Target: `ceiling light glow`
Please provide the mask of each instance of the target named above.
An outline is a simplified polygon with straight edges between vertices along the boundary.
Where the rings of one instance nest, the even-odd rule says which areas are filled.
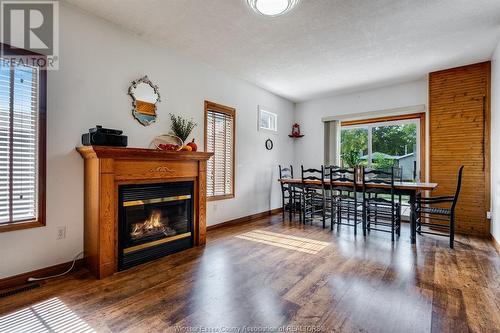
[[[273,17],[282,15],[291,10],[295,6],[296,6],[299,0],[247,0],[250,7],[256,12],[262,15]]]

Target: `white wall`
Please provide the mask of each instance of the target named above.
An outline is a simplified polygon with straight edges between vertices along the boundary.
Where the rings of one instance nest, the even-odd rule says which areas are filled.
[[[491,232],[496,241],[500,243],[500,170],[498,166],[500,165],[500,138],[498,134],[500,133],[500,41],[492,55],[491,100],[491,191],[492,209]]]
[[[80,135],[98,123],[106,127],[123,129],[129,137],[129,147],[147,147],[154,136],[169,132],[169,112],[193,117],[198,124],[193,134],[199,147],[203,147],[203,101],[209,100],[236,108],[236,198],[208,204],[207,220],[209,225],[279,207],[280,199],[277,171],[277,164],[291,162],[293,157],[293,142],[287,135],[293,120],[294,104],[244,81],[236,79],[166,49],[151,45],[112,25],[61,2],[60,15],[60,70],[48,73],[47,227],[4,233],[0,233],[0,278],[68,261],[83,248],[83,161],[74,148],[80,144]],[[159,117],[158,122],[145,128],[131,117],[131,98],[126,94],[130,82],[145,74],[159,86],[162,99],[158,109]],[[279,116],[279,136],[257,132],[257,104],[262,104]],[[66,239],[56,241],[56,230],[57,226],[67,226]],[[265,138],[272,136],[276,147],[270,152],[264,149]]]
[[[301,125],[301,131],[305,136],[298,140],[294,148],[295,166],[299,168],[302,163],[306,167],[311,167],[318,166],[324,163],[324,130],[322,120],[323,117],[352,114],[363,113],[424,104],[427,111],[428,93],[428,82],[426,78],[422,80],[390,86],[377,89],[354,93],[334,96],[329,98],[314,100],[302,103],[296,105],[295,115],[296,121]],[[372,117],[377,117],[376,113]],[[385,115],[380,113],[378,116]]]

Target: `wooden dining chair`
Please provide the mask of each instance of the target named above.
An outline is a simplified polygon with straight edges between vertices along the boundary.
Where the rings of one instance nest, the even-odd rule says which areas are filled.
[[[300,213],[302,190],[301,186],[289,184],[282,183],[281,182],[282,200],[282,215],[284,221],[286,212],[287,210],[289,215],[289,220],[292,221],[294,214],[298,212]],[[294,179],[293,166],[291,165],[288,167],[283,167],[279,164],[279,175],[280,179]],[[301,216],[301,214],[298,215]]]
[[[449,237],[449,244],[450,248],[454,249],[455,219],[455,211],[461,189],[464,166],[463,165],[458,169],[457,183],[454,195],[445,196],[425,197],[417,196],[416,203],[416,214],[417,232],[420,234],[430,234]]]
[[[309,168],[311,169],[305,169],[301,164],[303,190],[302,195],[302,220],[305,225],[309,221],[313,223],[315,215],[320,215],[322,219],[323,228],[326,228],[327,208],[327,200],[325,184],[325,173],[323,165],[320,169]],[[316,181],[316,184],[312,184],[307,181]]]
[[[328,188],[331,192],[330,199],[331,203],[330,207],[331,231],[336,223],[338,230],[342,224],[343,225],[354,227],[354,234],[357,235],[357,228],[359,223],[362,223],[362,217],[359,216],[360,208],[362,213],[363,201],[358,199],[358,193],[356,187],[356,182],[357,168],[349,169],[337,167],[329,167],[329,183]]]
[[[394,168],[387,169],[389,171],[363,168],[362,170],[363,178],[363,211],[364,233],[374,230],[391,233],[391,241],[394,241],[396,235],[400,236],[401,224],[401,204],[395,197],[395,175]]]

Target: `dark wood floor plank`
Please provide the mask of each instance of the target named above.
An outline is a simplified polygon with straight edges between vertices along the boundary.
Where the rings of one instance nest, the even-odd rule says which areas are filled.
[[[281,220],[281,215],[275,215],[246,223],[212,230],[208,233],[208,245],[204,248],[195,248],[122,272],[103,280],[94,280],[87,271],[81,270],[59,279],[49,281],[39,288],[0,300],[0,316],[55,298],[61,301],[75,314],[98,332],[188,332],[190,328],[268,327],[278,329],[282,326],[329,332],[500,332],[500,258],[490,241],[458,235],[455,250],[448,249],[447,239],[431,236],[419,237],[416,247],[410,244],[406,224],[400,238],[392,244],[388,234],[372,231],[366,239],[361,235],[354,236],[352,228],[343,227],[338,230],[322,229],[319,221],[312,226]],[[297,237],[308,244],[313,241],[327,242],[316,254],[301,252]],[[254,236],[243,240],[244,234]],[[273,239],[263,244],[262,239]]]

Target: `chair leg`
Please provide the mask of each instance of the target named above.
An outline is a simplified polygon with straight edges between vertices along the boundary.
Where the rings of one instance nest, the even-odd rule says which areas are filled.
[[[452,213],[450,217],[450,248],[453,249],[454,247],[454,237],[455,227],[454,214]]]
[[[284,222],[285,216],[285,209],[286,211],[285,200],[284,194],[283,192],[282,203],[282,218]]]
[[[363,202],[362,211],[362,224],[363,232],[363,236],[366,236],[366,207],[364,203]]]
[[[330,230],[333,231],[334,218],[335,214],[333,195],[330,200]]]
[[[395,222],[393,218],[391,225],[391,241],[394,242],[395,238],[394,233],[395,235],[394,231],[395,227],[394,229],[394,224]]]
[[[342,201],[340,198],[337,207],[337,231],[341,230],[340,229],[342,217]]]
[[[371,211],[368,205],[367,210],[367,219],[366,217],[367,230],[370,231],[371,227]]]
[[[299,222],[302,223],[303,223],[303,213],[304,209],[303,204],[303,194],[302,192],[299,196],[299,209],[300,207],[299,214]]]
[[[398,211],[397,212],[397,236],[400,237],[401,229],[401,216],[402,218],[401,211],[402,208],[400,204]]]
[[[300,208],[300,212],[301,220],[303,224],[306,224],[306,197],[304,193],[302,193],[301,197]]]
[[[357,213],[358,212],[354,211],[354,235],[357,235]],[[354,206],[355,208],[356,206],[356,200]]]
[[[347,223],[351,223],[349,222],[350,220],[350,208],[348,205],[347,212]]]
[[[323,201],[322,199],[323,203],[322,216],[323,229],[326,228],[326,199],[324,191],[323,194]]]

